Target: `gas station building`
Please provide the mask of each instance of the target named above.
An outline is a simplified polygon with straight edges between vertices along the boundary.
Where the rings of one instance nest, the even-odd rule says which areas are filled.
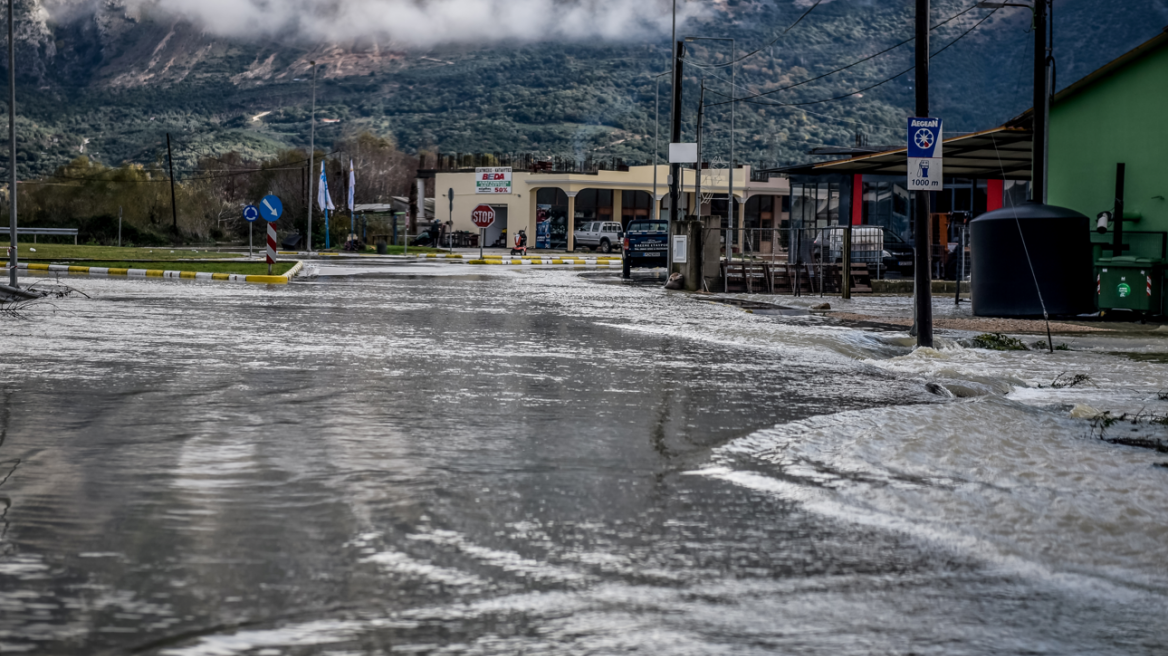
[[[506,247],[520,229],[527,231],[529,249],[573,250],[576,226],[589,221],[617,221],[624,227],[637,218],[667,217],[669,165],[649,165],[597,171],[515,170],[511,172],[510,193],[480,193],[479,175],[474,168],[435,172],[436,218],[443,221],[452,220],[454,231],[479,232],[471,220],[471,213],[480,204],[490,205],[496,211],[496,222],[486,231],[485,247]],[[754,172],[748,165],[733,171],[734,199],[740,228],[776,229],[788,218],[790,189],[787,178]],[[702,216],[727,216],[728,169],[703,169],[701,194],[710,202],[703,203]],[[683,170],[683,208],[694,208],[696,170]],[[449,189],[454,191],[452,207],[447,195]]]

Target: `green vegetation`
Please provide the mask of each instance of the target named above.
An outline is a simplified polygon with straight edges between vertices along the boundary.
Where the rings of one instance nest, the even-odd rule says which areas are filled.
[[[79,5],[69,18],[45,23],[44,42],[27,45],[42,58],[19,69],[18,172],[23,180],[46,176],[79,155],[115,167],[127,161],[161,171],[166,161],[166,135],[171,134],[178,179],[188,179],[203,158],[238,153],[244,161],[261,161],[308,147],[311,93],[300,43],[224,39],[192,25],[145,18],[129,23],[119,11],[107,11],[99,21]],[[329,146],[364,131],[390,140],[411,152],[533,152],[564,157],[620,157],[637,164],[652,160],[656,74],[669,67],[670,45],[663,31],[654,38],[637,31],[638,39],[589,43],[572,40],[484,47],[449,45],[421,53],[384,48],[381,56],[339,46],[324,57],[331,75],[320,78],[318,117],[338,122],[317,124],[317,144]],[[912,108],[912,73],[912,48],[911,43],[851,68],[738,107],[738,158],[743,162],[791,163],[812,160],[808,148],[855,145],[857,132],[872,146],[902,143],[903,120]],[[995,126],[1029,107],[1030,17],[1025,10],[1005,9],[932,61],[933,109],[954,133]],[[844,0],[822,3],[799,26],[736,67],[739,90],[770,91],[827,73],[912,37],[912,3]],[[1096,0],[1064,0],[1057,9],[1059,44],[1092,44],[1060,59],[1059,82],[1063,87],[1156,34],[1163,25],[1163,0],[1100,3]],[[685,33],[737,38],[740,53],[766,45],[808,8],[801,0],[728,0],[701,4],[703,13],[686,21]],[[704,76],[710,103],[725,101],[730,70],[686,67],[684,133],[692,140],[700,81]],[[706,144],[713,157],[726,157],[729,104],[708,110]],[[935,51],[954,41],[990,11],[975,10],[934,30]],[[692,64],[725,64],[731,57],[725,43],[701,42],[686,46]],[[970,0],[933,0],[937,23],[970,7]],[[43,21],[32,2],[21,4],[22,22]],[[661,94],[661,125],[666,125],[671,97],[666,81]],[[271,57],[272,71],[253,77],[240,74]],[[108,23],[122,26],[107,34],[90,26]]]
[[[973,338],[972,345],[977,348],[1000,351],[1026,351],[1030,349],[1020,340],[1001,334],[992,334],[986,333]]]
[[[209,259],[238,258],[243,256],[237,253],[224,253],[201,249],[194,250],[165,248],[132,248],[128,247],[34,243],[19,242],[18,258],[22,261],[58,262],[92,260],[143,261],[165,262],[188,259]]]

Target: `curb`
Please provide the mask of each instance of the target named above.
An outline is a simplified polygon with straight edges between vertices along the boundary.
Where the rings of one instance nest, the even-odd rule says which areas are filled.
[[[472,259],[465,264],[492,266],[526,266],[559,265],[582,266],[592,268],[616,268],[621,265],[609,263],[605,261],[596,261],[581,259]]]
[[[60,272],[72,275],[95,276],[122,276],[135,278],[161,278],[206,280],[263,284],[288,284],[303,268],[303,262],[298,261],[287,273],[277,276],[236,274],[146,269],[132,269],[25,263],[19,263],[17,268],[29,271]]]

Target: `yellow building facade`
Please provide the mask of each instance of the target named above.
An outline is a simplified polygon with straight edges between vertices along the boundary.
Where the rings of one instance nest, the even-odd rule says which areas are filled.
[[[580,223],[592,221],[619,221],[625,227],[634,218],[667,217],[669,165],[631,167],[626,171],[598,171],[593,173],[514,170],[511,175],[511,193],[478,193],[478,175],[474,169],[436,172],[436,219],[443,221],[452,220],[454,230],[479,233],[470,216],[478,205],[488,205],[496,211],[496,223],[486,231],[486,247],[506,247],[520,229],[527,231],[529,248],[574,250],[574,233]],[[733,184],[740,227],[748,227],[748,219],[767,229],[778,229],[789,207],[790,186],[786,178],[764,178],[753,181],[750,166],[734,169]],[[701,194],[704,200],[701,216],[726,216],[729,170],[703,170]],[[692,168],[683,170],[683,207],[687,214],[693,214],[696,173]],[[453,205],[447,197],[450,190],[454,192]]]

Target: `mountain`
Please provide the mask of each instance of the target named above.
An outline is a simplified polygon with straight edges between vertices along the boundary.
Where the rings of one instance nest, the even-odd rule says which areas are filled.
[[[659,31],[641,32],[642,38],[489,41],[418,48],[372,36],[315,41],[302,35],[222,36],[203,21],[168,9],[154,0],[99,0],[72,5],[62,0],[18,0],[16,7],[19,153],[19,176],[43,176],[79,154],[110,164],[157,161],[165,155],[167,133],[172,136],[177,166],[190,169],[200,156],[236,150],[250,158],[308,146],[312,87],[309,61],[319,62],[317,145],[326,149],[344,135],[364,131],[391,137],[404,149],[451,152],[528,152],[564,156],[617,156],[632,162],[652,161],[656,74],[669,68],[669,38]],[[759,50],[735,67],[740,97],[808,80],[884,50],[912,36],[913,0],[825,0],[785,35],[780,34],[811,6],[811,0],[694,0],[683,33],[735,38],[739,54]],[[904,118],[913,106],[911,71],[912,42],[863,63],[789,90],[737,104],[738,161],[789,163],[814,159],[804,153],[812,147],[900,143]],[[974,9],[975,0],[933,0],[934,24],[961,14],[933,31],[933,52],[953,43],[933,60],[931,95],[935,114],[946,118],[949,133],[989,128],[1029,108],[1032,52],[1029,11]],[[1168,0],[1055,0],[1055,46],[1060,88],[1155,35],[1168,23]],[[689,46],[684,105],[686,139],[693,139],[702,78],[706,86],[705,141],[713,158],[728,158],[729,103],[731,68],[698,68],[729,61],[727,44],[703,41]],[[661,85],[660,124],[667,142],[668,76]],[[773,105],[833,100],[794,107]]]

